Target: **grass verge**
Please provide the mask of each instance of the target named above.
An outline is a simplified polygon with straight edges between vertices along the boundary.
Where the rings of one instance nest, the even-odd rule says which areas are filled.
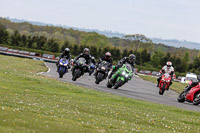
[[[199,125],[200,121],[200,112],[189,111],[173,107],[137,100],[127,98],[113,95],[85,88],[62,82],[36,74],[36,73],[47,70],[44,65],[43,62],[0,55],[0,132],[17,132],[21,133],[26,132],[42,132],[55,133],[70,132],[68,133],[83,132],[87,133],[91,132],[153,132],[198,132],[200,129]]]

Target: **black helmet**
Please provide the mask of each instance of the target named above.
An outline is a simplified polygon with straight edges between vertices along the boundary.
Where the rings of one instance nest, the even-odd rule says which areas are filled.
[[[69,48],[65,48],[64,51],[65,53],[69,54],[70,50]]]
[[[129,61],[130,63],[134,63],[136,59],[136,56],[134,54],[130,54],[129,57]]]
[[[88,55],[90,54],[90,50],[88,48],[84,48],[83,53],[83,54]]]

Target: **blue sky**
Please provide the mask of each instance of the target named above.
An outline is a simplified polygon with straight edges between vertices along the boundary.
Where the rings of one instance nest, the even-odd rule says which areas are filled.
[[[37,21],[46,23],[59,24],[76,27],[83,28],[105,30],[117,31],[121,33],[129,34],[133,34],[137,33],[146,35],[148,37],[154,37],[166,39],[173,39],[186,40],[196,42],[200,42],[200,0],[57,0],[53,1],[47,0],[0,0],[0,16],[13,18],[24,19],[32,21]]]

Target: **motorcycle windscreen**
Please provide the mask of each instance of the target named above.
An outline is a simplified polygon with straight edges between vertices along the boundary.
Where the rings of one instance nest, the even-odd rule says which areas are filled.
[[[126,63],[125,65],[127,70],[130,72],[132,72],[132,66],[131,65]]]
[[[85,64],[86,62],[85,58],[79,58],[78,61],[79,62],[82,64]]]
[[[164,74],[164,75],[166,79],[170,77],[171,76],[167,73]]]
[[[104,67],[107,68],[109,64],[108,62],[104,61],[100,64],[100,67]]]
[[[68,64],[68,60],[65,58],[60,59],[62,60],[62,62],[66,64],[67,62]]]

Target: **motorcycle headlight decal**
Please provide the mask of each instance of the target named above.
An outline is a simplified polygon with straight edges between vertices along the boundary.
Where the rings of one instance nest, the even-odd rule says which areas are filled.
[[[127,74],[125,76],[127,79],[129,75]]]
[[[67,66],[67,64],[64,64],[64,66]]]
[[[59,64],[62,65],[64,64],[60,62]]]

